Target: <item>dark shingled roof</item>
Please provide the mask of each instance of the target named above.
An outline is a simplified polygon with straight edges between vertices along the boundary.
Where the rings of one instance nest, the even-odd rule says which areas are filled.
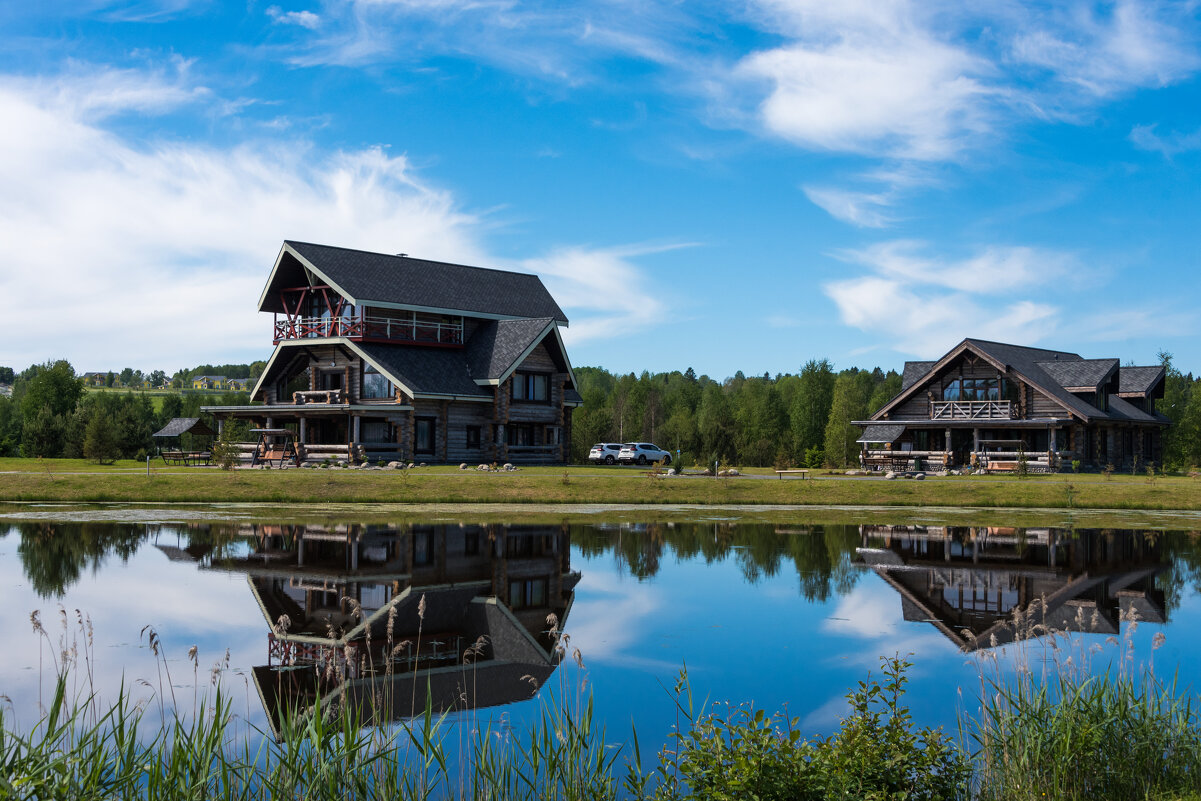
[[[491,397],[491,393],[475,384],[468,365],[467,350],[388,344],[362,343],[357,346],[373,361],[414,393],[445,395]]]
[[[1065,389],[1041,364],[1045,362],[1082,361],[1082,357],[1074,353],[1006,344],[969,338],[965,340],[996,361],[1009,366],[1027,378],[1046,394],[1056,399],[1073,412],[1087,419],[1104,418],[1104,413]]]
[[[1145,394],[1149,393],[1163,376],[1165,371],[1162,366],[1125,366],[1119,368],[1119,386],[1117,391],[1121,394],[1136,393]]]
[[[1109,358],[1107,359],[1083,359],[1076,361],[1067,360],[1059,361],[1044,361],[1037,364],[1063,387],[1087,387],[1094,390],[1107,380],[1112,373],[1118,366],[1118,359]]]
[[[902,390],[907,389],[926,375],[937,362],[931,361],[906,361],[904,367],[902,378]]]
[[[856,441],[862,443],[890,443],[894,442],[904,433],[906,426],[902,424],[878,424],[866,426],[863,435]]]
[[[162,429],[151,436],[156,437],[174,437],[185,433],[189,433],[202,436],[212,436],[216,434],[199,418],[174,418]]]
[[[500,378],[537,339],[553,321],[550,317],[524,320],[490,321],[480,326],[466,346],[472,376],[478,380]]]
[[[567,318],[536,275],[497,270],[293,241],[284,242],[340,288],[361,303],[378,302],[506,317],[551,318],[567,324]]]

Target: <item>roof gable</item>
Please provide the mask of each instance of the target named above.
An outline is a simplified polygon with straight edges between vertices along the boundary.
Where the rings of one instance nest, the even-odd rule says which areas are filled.
[[[302,274],[305,267],[354,304],[457,314],[494,319],[550,318],[566,326],[567,319],[537,275],[484,268],[293,241],[285,241],[259,302],[260,311],[285,311],[276,296],[279,290],[307,284],[308,278]]]

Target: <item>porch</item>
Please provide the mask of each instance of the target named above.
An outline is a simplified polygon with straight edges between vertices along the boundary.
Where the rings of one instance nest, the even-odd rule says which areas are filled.
[[[941,421],[906,421],[902,423],[857,423],[867,427],[858,441],[861,445],[860,464],[864,469],[874,471],[936,471],[964,468],[980,469],[989,472],[1015,472],[1024,468],[1028,472],[1056,472],[1077,457],[1070,446],[1069,421],[1022,421],[1006,420],[1005,428],[985,428],[978,424],[965,426],[966,420],[999,419],[981,416],[974,418],[960,418],[957,424],[947,425]],[[1002,412],[987,406],[998,402],[974,402],[981,404],[973,409],[948,410],[948,413],[988,415]]]

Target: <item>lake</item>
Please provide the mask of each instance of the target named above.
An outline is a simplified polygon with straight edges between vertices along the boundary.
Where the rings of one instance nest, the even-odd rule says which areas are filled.
[[[1095,671],[1117,660],[1195,685],[1201,668],[1201,545],[1195,533],[1163,530],[1009,527],[1001,525],[890,525],[888,518],[853,524],[819,524],[798,514],[785,522],[756,522],[697,510],[672,522],[617,522],[521,523],[475,522],[471,512],[444,512],[428,522],[295,522],[283,511],[270,519],[208,510],[61,511],[48,507],[16,511],[0,522],[0,582],[6,597],[0,616],[9,643],[0,666],[0,691],[23,723],[33,722],[52,689],[55,663],[74,658],[77,684],[112,698],[123,679],[141,697],[189,712],[219,666],[224,686],[234,694],[234,711],[265,732],[275,730],[280,708],[389,689],[394,702],[376,713],[391,722],[428,703],[474,725],[518,729],[535,714],[546,687],[591,693],[611,743],[626,742],[633,724],[645,751],[657,750],[678,718],[670,694],[684,665],[695,700],[753,704],[799,718],[805,732],[830,733],[846,709],[844,694],[887,656],[909,655],[909,703],[917,722],[954,728],[958,711],[975,707],[982,669],[996,676],[1072,663]],[[157,660],[149,644],[152,629],[166,660]],[[560,665],[557,628],[569,635]],[[44,636],[30,623],[36,609]]]

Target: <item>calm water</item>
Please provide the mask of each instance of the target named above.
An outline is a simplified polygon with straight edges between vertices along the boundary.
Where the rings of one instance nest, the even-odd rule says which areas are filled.
[[[1013,611],[1045,598],[1044,623],[1073,633],[1077,657],[1098,643],[1097,666],[1119,653],[1110,637],[1129,638],[1137,662],[1201,687],[1201,545],[1188,533],[1158,531],[811,525],[800,519],[787,525],[711,521],[637,525],[315,525],[215,522],[161,524],[37,522],[0,524],[0,623],[8,641],[0,665],[0,688],[22,720],[34,719],[63,629],[89,659],[97,691],[112,693],[124,677],[148,679],[142,696],[165,684],[141,630],[151,625],[162,639],[177,703],[190,711],[195,686],[207,687],[211,665],[229,655],[225,683],[236,695],[235,711],[266,728],[279,704],[378,687],[385,654],[392,653],[391,684],[408,703],[429,687],[435,707],[467,703],[495,726],[518,725],[536,710],[532,684],[578,684],[581,673],[572,660],[557,666],[546,620],[554,613],[580,651],[589,688],[612,741],[624,741],[633,722],[645,747],[657,748],[676,719],[666,691],[685,663],[697,698],[753,702],[772,710],[785,707],[815,733],[832,731],[844,709],[844,693],[886,654],[913,654],[909,700],[919,722],[951,725],[977,692],[980,658],[1010,671],[1023,653],[1035,666],[1055,653],[1037,642],[1014,646]],[[462,667],[462,653],[483,635],[485,645],[470,672]],[[91,618],[92,646],[78,632],[76,609]],[[48,632],[48,641],[30,628],[34,609]],[[1164,633],[1167,643],[1153,652],[1152,637]],[[197,645],[198,668],[186,656]]]

